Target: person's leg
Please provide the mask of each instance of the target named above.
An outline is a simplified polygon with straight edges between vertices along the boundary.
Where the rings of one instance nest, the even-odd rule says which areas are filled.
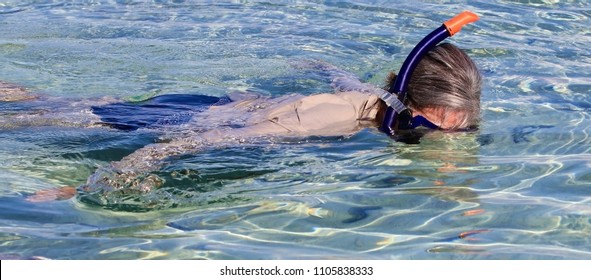
[[[46,95],[30,91],[24,87],[10,83],[0,81],[0,129],[12,129],[24,127],[41,126],[85,127],[90,127],[100,125],[98,118],[90,112],[90,106],[118,102],[117,98],[107,97],[90,99],[68,98]]]
[[[26,88],[22,87],[12,84],[0,81],[0,102],[4,102],[19,101],[36,99],[37,95],[30,93]]]

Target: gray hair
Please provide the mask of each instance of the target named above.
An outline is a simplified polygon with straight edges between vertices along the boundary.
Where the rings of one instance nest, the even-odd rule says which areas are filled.
[[[474,63],[467,54],[452,44],[444,43],[437,46],[423,57],[414,71],[409,81],[407,99],[407,106],[411,109],[421,110],[426,108],[435,109],[442,114],[442,118],[446,117],[447,112],[453,111],[460,113],[460,119],[456,125],[455,129],[476,127],[480,119],[480,100],[482,81],[482,76]],[[391,73],[388,78],[388,85],[394,82],[396,75]]]

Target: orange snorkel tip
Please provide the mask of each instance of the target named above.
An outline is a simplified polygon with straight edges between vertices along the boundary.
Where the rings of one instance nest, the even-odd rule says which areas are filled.
[[[479,20],[479,16],[472,12],[468,11],[464,11],[451,19],[445,22],[444,21],[444,25],[451,36],[455,35],[458,31],[459,32],[464,25],[474,22],[478,20]]]

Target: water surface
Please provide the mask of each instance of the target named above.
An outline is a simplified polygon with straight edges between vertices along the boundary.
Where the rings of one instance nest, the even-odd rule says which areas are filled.
[[[234,90],[249,90],[273,97],[296,92],[306,94],[332,91],[328,81],[320,74],[293,67],[299,61],[312,58],[327,61],[379,86],[389,70],[396,70],[411,48],[427,33],[458,12],[469,8],[482,18],[450,40],[472,55],[486,78],[482,99],[483,119],[479,132],[447,134],[433,133],[423,138],[420,146],[398,143],[371,129],[350,137],[301,139],[276,143],[254,143],[210,150],[176,160],[158,173],[167,180],[167,197],[160,192],[141,198],[158,202],[142,209],[93,205],[77,199],[31,204],[24,198],[37,191],[66,185],[79,186],[97,169],[155,140],[154,132],[50,126],[0,130],[0,253],[2,258],[115,259],[591,259],[591,117],[590,9],[587,1],[470,1],[459,5],[434,1],[402,1],[393,5],[390,1],[212,2],[157,1],[148,4],[130,1],[100,1],[90,4],[53,1],[0,1],[0,80],[18,84],[40,94],[67,101],[111,97],[135,100],[157,95],[178,93],[223,96]],[[17,110],[17,104],[1,104],[2,111]],[[46,104],[48,110],[58,109],[56,104]]]

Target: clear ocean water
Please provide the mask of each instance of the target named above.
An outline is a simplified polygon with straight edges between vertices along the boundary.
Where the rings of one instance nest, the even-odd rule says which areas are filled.
[[[293,66],[300,60],[315,59],[324,60],[380,86],[388,70],[397,70],[411,48],[426,34],[457,13],[468,8],[482,17],[449,40],[469,52],[486,78],[482,98],[482,123],[478,133],[429,133],[419,145],[400,144],[369,128],[351,137],[303,139],[286,143],[247,144],[209,150],[179,159],[160,172],[170,186],[183,194],[145,211],[134,211],[86,203],[77,199],[35,203],[25,200],[33,193],[58,186],[80,186],[97,169],[155,140],[152,134],[142,131],[54,126],[34,126],[0,130],[0,259],[509,259],[591,259],[591,7],[586,0],[542,0],[482,1],[441,1],[152,1],[0,1],[0,80],[23,86],[34,92],[61,100],[98,99],[106,97],[133,99],[176,93],[221,96],[235,90],[250,90],[274,97],[296,92],[307,94],[333,91],[323,76]],[[18,114],[18,104],[3,104],[3,110]],[[49,111],[61,105],[46,104]]]

